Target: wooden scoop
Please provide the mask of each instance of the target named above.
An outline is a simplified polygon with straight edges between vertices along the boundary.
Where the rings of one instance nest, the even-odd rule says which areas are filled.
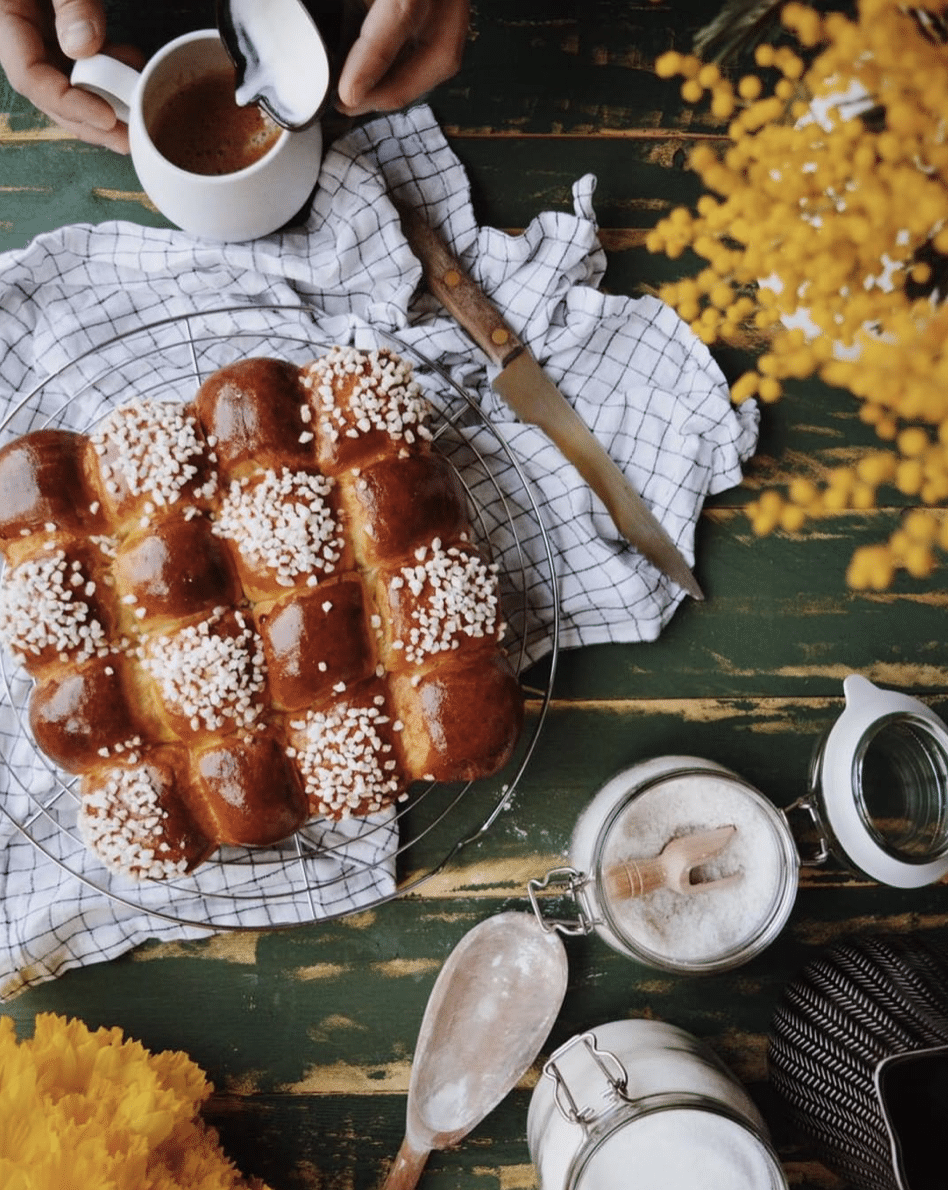
[[[739,873],[714,879],[693,881],[692,876],[695,868],[720,854],[727,846],[736,832],[736,826],[729,825],[721,828],[697,832],[670,840],[658,856],[648,859],[624,861],[611,866],[605,874],[606,886],[610,895],[619,900],[637,897],[661,888],[670,888],[684,894],[720,889],[732,884],[741,877]]]
[[[545,932],[533,914],[506,911],[485,920],[465,935],[446,961],[434,985],[421,1024],[410,1076],[405,1137],[382,1190],[409,1190],[416,1185],[430,1152],[456,1144],[512,1090],[536,1058],[560,1009],[567,983],[567,953],[557,935]]]

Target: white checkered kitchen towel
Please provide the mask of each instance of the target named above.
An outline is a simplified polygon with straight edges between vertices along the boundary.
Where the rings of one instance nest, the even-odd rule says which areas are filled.
[[[586,176],[573,186],[573,212],[541,212],[520,236],[476,225],[465,174],[426,106],[354,130],[328,148],[310,218],[304,226],[248,244],[219,246],[181,233],[118,222],[65,227],[0,260],[0,420],[8,419],[0,443],[41,423],[65,424],[82,403],[68,389],[80,377],[95,391],[107,384],[112,338],[155,325],[148,345],[166,357],[164,320],[235,306],[260,323],[260,342],[266,349],[271,306],[312,308],[313,340],[371,342],[374,328],[393,333],[439,365],[474,398],[489,426],[463,430],[490,475],[483,503],[500,502],[516,529],[514,541],[498,517],[495,547],[502,572],[517,572],[529,593],[521,629],[523,665],[540,658],[552,646],[553,573],[560,605],[560,647],[607,641],[652,641],[672,615],[683,594],[618,537],[603,506],[540,431],[517,422],[490,387],[486,363],[457,325],[419,288],[421,270],[404,240],[389,194],[422,208],[638,488],[690,562],[695,526],[705,496],[735,485],[756,443],[757,413],[752,403],[732,408],[725,382],[707,350],[662,302],[605,295],[598,289],[605,267],[592,207],[595,178]],[[112,958],[147,938],[201,937],[207,930],[193,923],[260,928],[359,908],[393,893],[398,826],[390,817],[332,832],[313,846],[322,854],[316,901],[278,864],[204,865],[195,884],[176,890],[171,914],[166,889],[157,894],[114,880],[103,889],[101,875],[68,823],[74,801],[24,739],[16,713],[5,704],[0,724],[0,998],[77,965]],[[26,685],[7,660],[8,704],[22,705]],[[232,315],[207,313],[216,333],[226,339]],[[450,404],[443,384],[428,395]],[[540,509],[524,506],[524,483]],[[94,360],[91,378],[75,361]],[[20,403],[43,382],[42,395]],[[509,450],[520,469],[503,462]]]

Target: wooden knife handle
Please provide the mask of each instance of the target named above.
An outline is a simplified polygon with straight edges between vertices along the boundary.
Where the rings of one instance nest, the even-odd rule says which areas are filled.
[[[441,237],[416,210],[398,204],[404,232],[411,248],[423,266],[428,287],[441,303],[467,331],[485,354],[501,369],[524,350],[524,345],[483,292],[467,274],[449,250]]]

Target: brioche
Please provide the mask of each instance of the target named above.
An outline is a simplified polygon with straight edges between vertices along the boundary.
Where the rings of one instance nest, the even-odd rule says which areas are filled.
[[[310,819],[372,814],[404,799],[415,780],[466,781],[494,773],[509,760],[523,724],[519,683],[506,660],[496,569],[472,542],[466,496],[454,471],[432,448],[427,405],[407,363],[388,350],[365,352],[339,347],[301,368],[277,359],[253,358],[225,366],[204,381],[191,402],[131,398],[87,434],[41,429],[0,449],[0,638],[33,679],[28,716],[35,742],[58,767],[79,777],[79,823],[84,840],[111,870],[136,878],[170,879],[194,869],[219,847],[276,845]]]

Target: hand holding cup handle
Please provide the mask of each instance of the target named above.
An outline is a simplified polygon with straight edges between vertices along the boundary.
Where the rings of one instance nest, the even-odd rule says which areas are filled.
[[[194,172],[175,164],[157,148],[152,135],[162,107],[184,90],[233,69],[216,28],[185,34],[160,49],[139,72],[103,53],[76,61],[70,81],[108,100],[119,118],[128,123],[132,163],[148,197],[167,219],[192,235],[224,242],[252,240],[276,231],[301,212],[316,185],[321,161],[322,134],[319,122],[299,131],[276,130],[257,158],[231,172],[210,174]]]
[[[72,85],[97,95],[110,104],[119,120],[128,125],[130,117],[130,107],[141,73],[105,54],[97,54],[76,61],[71,72],[70,80]]]

